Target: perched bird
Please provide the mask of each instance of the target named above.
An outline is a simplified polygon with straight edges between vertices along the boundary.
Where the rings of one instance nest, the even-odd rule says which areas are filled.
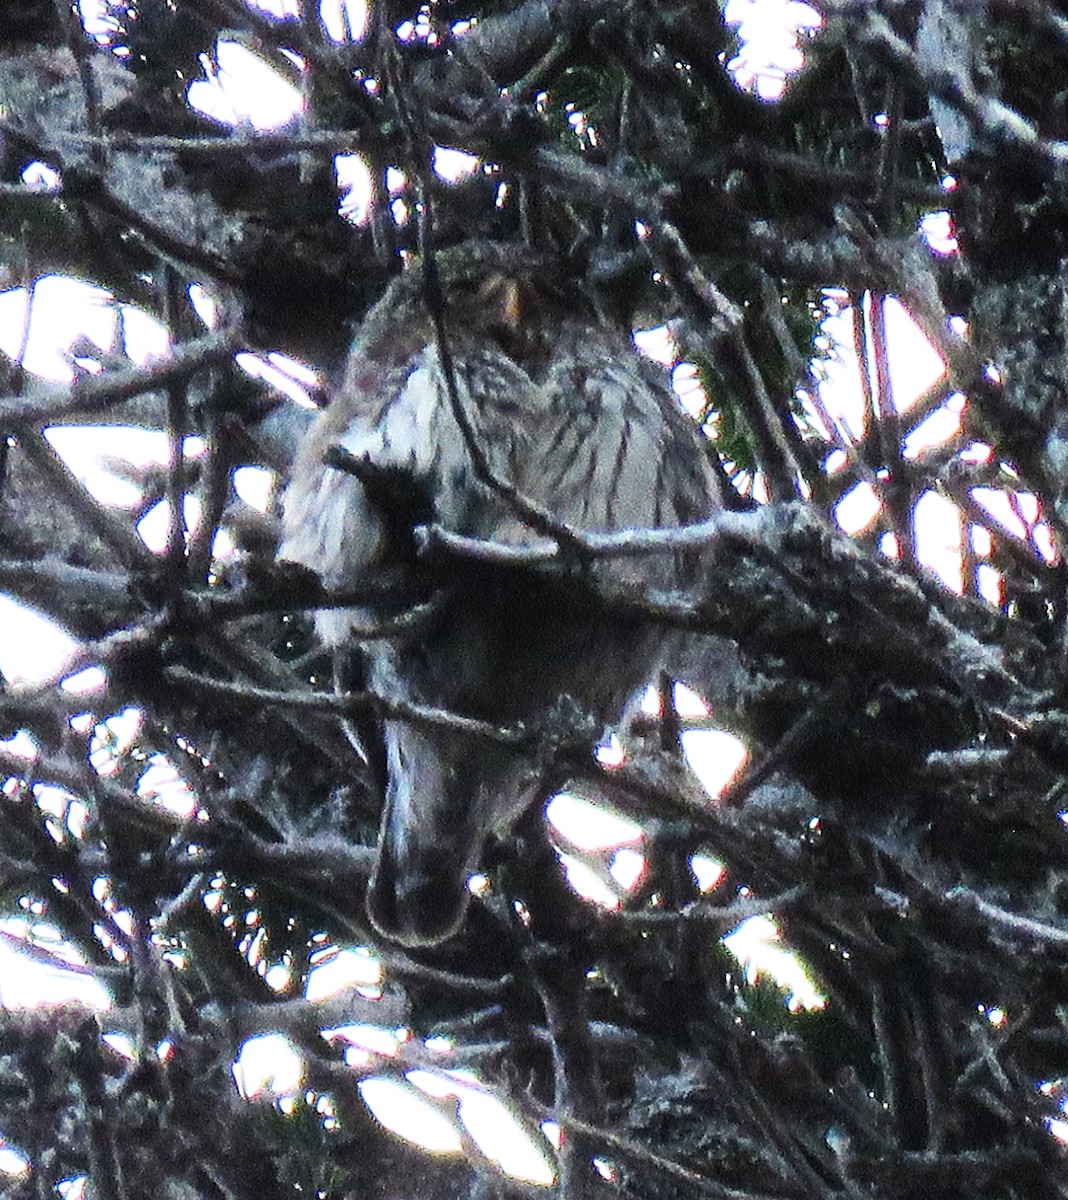
[[[411,525],[431,521],[451,531],[514,545],[540,538],[472,457],[472,433],[493,477],[574,530],[595,532],[674,527],[704,519],[723,506],[717,480],[693,423],[679,408],[663,371],[639,356],[627,331],[602,321],[577,287],[569,290],[540,265],[523,264],[502,251],[441,266],[446,352],[453,365],[450,387],[418,269],[408,268],[369,314],[355,339],[343,384],[300,446],[283,500],[285,532],[278,556],[314,569],[328,588],[354,587],[380,566],[417,571]],[[598,584],[682,587],[693,581],[693,552],[599,559],[583,566],[459,571],[433,615],[403,631],[358,641],[381,610],[329,610],[316,614],[318,636],[342,658],[357,644],[365,686],[380,694],[506,725],[578,710],[602,726],[618,718],[626,699],[657,671],[667,632],[636,616],[621,616],[596,603]],[[485,838],[508,828],[544,788],[546,763],[533,751],[457,734],[453,729],[387,716],[375,729],[385,798],[376,866],[368,889],[368,914],[379,932],[407,946],[435,945],[458,931]],[[361,468],[351,472],[323,462],[332,447]],[[468,418],[466,436],[455,406]]]

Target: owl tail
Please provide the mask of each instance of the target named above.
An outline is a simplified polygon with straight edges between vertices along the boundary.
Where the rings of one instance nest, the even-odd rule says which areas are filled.
[[[384,729],[387,758],[387,783],[377,860],[368,889],[367,911],[374,928],[388,939],[409,947],[432,946],[447,940],[460,929],[469,899],[467,882],[476,865],[483,839],[475,797],[470,794],[465,771],[456,771],[444,761],[438,731],[425,732],[406,723],[387,721]]]

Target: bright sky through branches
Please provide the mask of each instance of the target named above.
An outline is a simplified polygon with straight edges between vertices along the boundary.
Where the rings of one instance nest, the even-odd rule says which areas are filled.
[[[779,99],[785,90],[790,75],[796,73],[805,64],[801,40],[807,34],[819,29],[823,19],[816,9],[800,0],[728,0],[724,12],[726,22],[736,26],[741,45],[740,53],[727,64],[739,86],[752,90],[763,99],[771,101]]]
[[[72,366],[66,348],[80,336],[106,353],[121,344],[135,362],[166,353],[167,335],[162,326],[130,306],[117,306],[105,292],[78,281],[49,277],[35,283],[33,308],[28,309],[26,291],[18,289],[0,295],[0,346],[13,357],[21,353],[28,370],[47,379],[70,380]],[[211,59],[202,60],[206,77],[189,85],[189,102],[227,124],[248,123],[255,130],[287,124],[299,115],[303,103],[300,88],[243,43],[221,38]],[[743,86],[752,86],[766,99],[778,95],[788,75],[804,62],[799,39],[819,25],[818,14],[795,0],[729,0],[726,17],[737,25],[742,50],[730,66]],[[132,431],[118,444],[108,429],[74,428],[53,430],[49,437],[96,497],[108,503],[129,504],[137,499],[140,489],[102,465],[103,458],[119,453],[134,464],[166,462],[166,438],[144,430]],[[741,762],[736,739],[715,730],[687,732],[684,737],[688,761],[714,794]],[[6,661],[0,645],[0,667],[7,667],[15,679],[28,677],[28,666],[11,657],[17,646],[36,645],[36,666],[41,675],[51,674],[57,657],[44,654],[41,632],[28,638],[14,634]],[[365,167],[357,155],[339,156],[338,179],[348,190],[354,215],[367,207],[356,195],[370,189]],[[366,15],[361,5],[340,6],[323,4],[331,35],[340,38],[363,30]],[[456,179],[478,167],[477,159],[456,149],[437,147],[434,152],[434,167],[444,178]],[[847,428],[856,391],[846,375],[855,365],[845,364],[841,379],[828,379],[827,394]],[[165,538],[166,514],[160,506],[139,527],[149,544],[160,549]],[[281,387],[287,377],[249,355],[249,369]],[[912,371],[924,358],[923,348],[914,345],[891,364],[910,362]],[[104,34],[103,7],[84,0],[83,11],[97,21],[96,32]],[[259,473],[257,506],[266,505],[268,481]],[[282,3],[265,7],[279,16],[290,10]],[[70,641],[57,635],[51,640],[66,653]],[[8,629],[16,630],[20,623],[12,618]],[[96,369],[90,358],[85,367]]]

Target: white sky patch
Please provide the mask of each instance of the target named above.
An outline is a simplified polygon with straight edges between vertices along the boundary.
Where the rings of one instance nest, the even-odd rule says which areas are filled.
[[[105,353],[115,345],[117,307],[108,291],[76,279],[49,274],[37,280],[33,286],[28,329],[26,325],[27,289],[19,288],[0,293],[0,350],[9,357],[17,360],[22,349],[25,330],[25,352],[21,361],[26,370],[47,380],[66,383],[75,378],[66,351],[78,339],[88,339]]]
[[[944,376],[946,368],[944,363],[903,305],[893,297],[887,297],[884,303],[890,379],[895,407],[900,412],[906,412],[924,392]]]
[[[265,61],[239,42],[221,39],[216,43],[214,61],[207,55],[201,55],[201,65],[207,78],[192,82],[187,89],[187,98],[192,107],[212,118],[228,125],[247,124],[258,130],[276,129],[293,120],[303,110],[303,100],[299,89]]]
[[[570,792],[562,792],[552,798],[546,808],[546,815],[552,825],[556,828],[575,846],[584,850],[606,849],[641,840],[643,833],[639,824],[622,815],[607,809],[603,805]]]
[[[170,338],[166,327],[158,320],[143,310],[131,305],[119,305],[119,318],[125,353],[136,365],[143,365],[153,359],[161,359],[169,356],[170,346]]]
[[[339,212],[342,217],[358,226],[364,224],[368,218],[372,202],[373,184],[370,169],[362,156],[356,153],[336,154],[334,160],[335,176],[340,193]]]
[[[684,410],[695,419],[700,418],[707,408],[708,398],[699,377],[696,364],[686,361],[679,361],[679,346],[667,325],[632,331],[632,341],[640,353],[670,370],[671,374],[671,386]]]
[[[379,959],[366,948],[349,948],[340,950],[315,966],[309,973],[306,988],[306,998],[312,1002],[326,999],[350,988],[367,988],[380,984],[382,980],[382,969]]]
[[[952,393],[943,404],[938,407],[906,436],[903,443],[903,456],[908,459],[917,459],[925,449],[944,444],[961,431],[963,414],[966,407],[966,398],[960,393]]]
[[[251,507],[265,514],[270,504],[276,482],[275,473],[265,468],[245,465],[234,470],[232,478],[234,489],[239,498]]]
[[[193,817],[197,809],[197,799],[191,787],[165,755],[158,753],[149,758],[149,765],[137,781],[136,792],[139,797],[159,804],[165,809],[186,819]]]
[[[129,1035],[119,1032],[109,1032],[102,1035],[101,1040],[116,1053],[132,1063],[136,1057],[136,1047],[134,1041]]]
[[[681,736],[683,754],[690,769],[710,796],[718,797],[748,759],[748,752],[745,745],[738,737],[724,730],[685,730]]]
[[[675,709],[680,717],[703,717],[709,715],[709,708],[701,696],[695,691],[684,683],[676,682],[673,686],[672,696]]]
[[[888,359],[894,407],[906,414],[920,397],[945,378],[945,365],[904,307],[892,297],[885,300]],[[845,306],[823,322],[823,332],[834,347],[835,358],[819,365],[823,376],[819,393],[828,411],[848,436],[858,441],[872,415],[866,413],[859,375],[860,367],[853,346],[853,311]],[[917,558],[951,590],[960,593],[964,587],[962,541],[965,529],[964,517],[950,499],[929,491],[920,496],[912,513]],[[1013,493],[997,488],[975,488],[971,494],[1010,535],[1031,539],[1048,562],[1057,555],[1047,524],[1039,520],[1038,498],[1029,493]],[[961,433],[968,399],[959,392],[952,392],[904,437],[903,456],[917,460],[925,450],[945,444]],[[866,529],[881,511],[877,493],[870,483],[862,479],[841,496],[834,513],[844,532],[854,534]],[[980,594],[992,603],[1001,604],[1004,590],[1000,574],[990,564],[981,564],[975,579]],[[988,462],[993,454],[989,447],[977,444],[961,452],[962,461]],[[957,336],[966,336],[966,322],[954,317],[949,326]],[[884,538],[883,551],[896,557],[900,552],[892,538]],[[845,465],[845,454],[837,454],[839,468]]]
[[[563,1131],[560,1125],[554,1121],[546,1120],[540,1123],[540,1128],[550,1145],[557,1149],[561,1147],[563,1143]]]
[[[291,1043],[282,1034],[270,1033],[250,1038],[245,1041],[232,1068],[232,1073],[240,1094],[247,1099],[266,1094],[279,1095],[293,1094],[300,1085],[304,1073],[300,1056]]]
[[[679,362],[672,370],[672,387],[685,411],[695,419],[700,419],[708,406],[708,397],[701,382],[696,364],[689,362]]]
[[[57,171],[43,162],[36,161],[28,164],[21,172],[21,180],[29,190],[37,192],[48,192],[56,190],[60,185],[61,177]]]
[[[4,632],[0,639],[0,672],[9,684],[42,682],[54,678],[76,650],[77,644],[70,636],[51,620],[25,607],[8,596],[0,594],[0,628]]]
[[[292,977],[290,970],[283,963],[276,963],[268,968],[263,975],[264,981],[271,989],[277,992],[283,992],[288,986]]]
[[[739,86],[754,92],[763,100],[772,101],[779,99],[785,90],[789,75],[797,72],[804,65],[804,56],[799,43],[800,32],[818,29],[822,26],[822,18],[815,8],[796,0],[728,0],[724,14],[727,22],[735,25],[742,44],[738,55],[727,64]]]
[[[932,250],[939,255],[946,256],[956,253],[960,247],[955,235],[951,214],[947,211],[942,210],[926,215],[920,222],[920,230]]]
[[[120,713],[113,714],[96,725],[89,746],[89,763],[97,773],[104,776],[111,775],[117,771],[121,757],[130,749],[140,734],[143,726],[143,711],[137,708],[127,707]]]
[[[28,762],[36,761],[38,757],[38,748],[32,737],[24,730],[18,730],[12,737],[0,740],[0,746],[7,754],[24,759]]]
[[[267,354],[267,360],[269,364],[284,372],[293,379],[310,387],[320,385],[320,375],[314,368],[303,362],[279,351],[272,351]]]
[[[62,689],[72,695],[87,695],[101,690],[106,686],[107,678],[105,671],[101,667],[93,666],[76,672],[63,680],[61,684]]]
[[[851,308],[844,308],[822,321],[821,329],[831,348],[831,355],[818,361],[817,368],[820,376],[818,386],[819,395],[829,415],[842,425],[851,440],[858,440],[863,436],[867,414],[860,385],[859,364],[853,349],[852,323],[853,317]]]
[[[397,1031],[374,1025],[363,1023],[355,1023],[325,1031],[323,1036],[329,1041],[341,1041],[351,1048],[346,1053],[346,1061],[360,1065],[366,1065],[371,1060],[371,1056],[394,1058],[398,1053],[400,1041]]]
[[[28,328],[26,322],[27,290],[16,289],[0,294],[0,349],[15,358],[25,346],[23,363],[27,370],[51,381],[68,382],[74,377],[66,351],[75,340],[87,338],[105,353],[120,344],[133,363],[140,364],[169,355],[168,332],[158,320],[134,306],[117,304],[108,292],[73,278],[45,275],[33,286]],[[62,459],[99,502],[131,508],[141,501],[141,488],[116,468],[121,459],[135,466],[168,461],[167,436],[160,431],[117,425],[62,425],[50,427],[45,434]],[[194,439],[187,439],[186,453],[196,453]]]
[[[488,1160],[495,1163],[509,1176],[548,1187],[555,1181],[555,1169],[548,1152],[547,1144],[540,1131],[536,1135],[524,1125],[507,1104],[481,1086],[473,1073],[468,1071],[439,1072],[419,1069],[406,1072],[406,1079],[428,1095],[440,1100],[456,1099],[459,1117],[472,1139]]]
[[[617,768],[623,765],[627,757],[625,749],[617,734],[613,732],[595,747],[594,753],[597,760],[602,766],[609,768]]]
[[[169,455],[168,439],[164,432],[137,427],[112,425],[106,426],[74,425],[49,427],[45,434],[58,454],[94,498],[105,504],[129,508],[137,506],[142,498],[142,489],[134,482],[114,472],[121,460],[135,467],[167,463]]]
[[[0,1174],[11,1176],[19,1176],[27,1173],[29,1169],[29,1160],[25,1155],[10,1144],[0,1138]]]
[[[848,534],[856,534],[867,528],[880,512],[881,504],[873,487],[867,481],[861,481],[844,493],[835,506],[835,518],[841,528]]]
[[[1028,538],[1034,530],[1036,543],[1046,559],[1052,562],[1056,556],[1047,526],[1039,521],[1039,501],[1033,493],[1019,492],[1012,493],[990,488],[975,488],[972,493],[976,501],[1004,528],[1019,538]]]
[[[617,909],[620,905],[620,898],[608,884],[600,873],[588,864],[570,854],[558,852],[558,856],[570,886],[578,895],[610,911]]]
[[[328,36],[337,44],[359,40],[366,32],[368,21],[368,6],[365,0],[321,0],[319,7],[320,16]]]
[[[418,25],[410,20],[406,20],[397,25],[394,32],[400,41],[407,42],[418,36],[427,40],[429,44],[436,44],[438,40],[437,35],[432,32],[425,13],[420,13],[421,19]]]
[[[609,873],[616,884],[626,891],[631,891],[636,885],[645,870],[645,856],[635,850],[623,847],[615,853],[609,866]]]
[[[115,20],[107,11],[106,0],[77,0],[77,5],[86,33],[91,37],[106,37],[115,31]]]
[[[1037,548],[1047,562],[1052,563],[1056,561],[1058,552],[1053,540],[1052,532],[1049,526],[1043,522],[1038,524],[1035,529],[1034,541]]]
[[[290,374],[278,365],[250,352],[240,352],[234,357],[238,365],[249,377],[261,379],[303,407],[313,407],[313,403],[306,389]]]
[[[213,295],[201,285],[194,283],[188,287],[188,296],[194,311],[208,329],[214,329],[218,321],[218,304]]]
[[[747,981],[755,984],[763,974],[769,975],[780,986],[788,991],[786,1002],[791,1011],[823,1009],[827,1000],[821,995],[796,955],[782,944],[778,927],[771,917],[758,915],[746,919],[733,932],[722,939],[724,944],[744,967]]]
[[[693,854],[690,859],[690,868],[693,873],[699,889],[703,892],[710,892],[717,886],[724,876],[726,871],[725,863],[708,855],[700,854]]]
[[[549,1157],[522,1128],[502,1102],[492,1095],[472,1089],[463,1089],[458,1092],[460,1118],[472,1139],[489,1161],[494,1162],[509,1176],[543,1186],[551,1186],[555,1181],[555,1170]]]
[[[461,1136],[454,1124],[431,1102],[417,1093],[413,1087],[397,1080],[379,1077],[370,1077],[360,1081],[358,1086],[361,1096],[376,1119],[386,1128],[432,1153],[459,1153],[462,1148]]]
[[[396,224],[402,226],[406,224],[409,218],[410,214],[409,206],[404,199],[397,197],[390,201],[390,211],[393,219]]]
[[[66,1003],[81,1003],[94,1010],[103,1012],[111,1007],[111,999],[103,985],[91,975],[65,970],[32,959],[19,952],[5,938],[0,944],[0,1009],[21,1009]],[[26,923],[18,917],[0,923],[1,928],[17,937],[26,937]],[[52,949],[65,956],[70,954],[70,948],[58,942]]]
[[[927,491],[916,501],[914,517],[914,537],[917,560],[938,576],[949,590],[959,593],[963,590],[963,563],[962,546],[963,524],[961,513],[953,502],[933,491]]]
[[[726,730],[708,729],[683,730],[681,739],[684,756],[689,767],[712,798],[718,796],[748,758],[748,751],[743,741]],[[709,716],[710,710],[704,699],[695,691],[682,682],[673,684],[673,701],[677,714],[683,718],[697,718]],[[641,707],[643,712],[650,716],[659,716],[661,707],[658,689],[650,685],[643,697]]]
[[[137,524],[137,529],[146,546],[155,553],[163,553],[167,547],[171,516],[169,503],[165,500],[161,500],[150,509]],[[186,527],[190,531],[195,530],[202,516],[202,505],[197,497],[188,494],[184,497],[183,508]]]
[[[632,339],[639,352],[666,367],[671,367],[677,358],[677,347],[666,324],[651,328],[633,331]]]
[[[894,297],[887,297],[884,304],[889,371],[892,396],[896,411],[907,412],[923,394],[945,374],[945,365],[906,309]],[[820,363],[822,377],[819,387],[820,396],[830,415],[842,424],[855,441],[861,438],[871,414],[867,412],[860,383],[860,364],[854,349],[853,308],[845,307],[822,322],[822,332],[833,344],[834,356]]]
[[[51,815],[68,833],[79,839],[83,837],[89,818],[89,810],[84,802],[64,789],[53,785],[43,784],[36,784],[33,790],[37,804],[41,811]]]
[[[980,563],[976,571],[976,584],[979,595],[993,605],[1000,607],[1004,602],[1005,598],[1003,577],[998,570],[989,564]]]
[[[460,179],[473,173],[478,169],[480,161],[477,157],[459,149],[440,146],[434,146],[432,154],[432,166],[435,173],[449,182],[456,182]]]

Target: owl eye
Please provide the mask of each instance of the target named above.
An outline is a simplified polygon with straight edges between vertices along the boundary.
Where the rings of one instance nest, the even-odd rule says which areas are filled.
[[[469,297],[478,295],[487,282],[483,279],[469,278],[460,278],[450,283],[447,294],[452,298]]]

